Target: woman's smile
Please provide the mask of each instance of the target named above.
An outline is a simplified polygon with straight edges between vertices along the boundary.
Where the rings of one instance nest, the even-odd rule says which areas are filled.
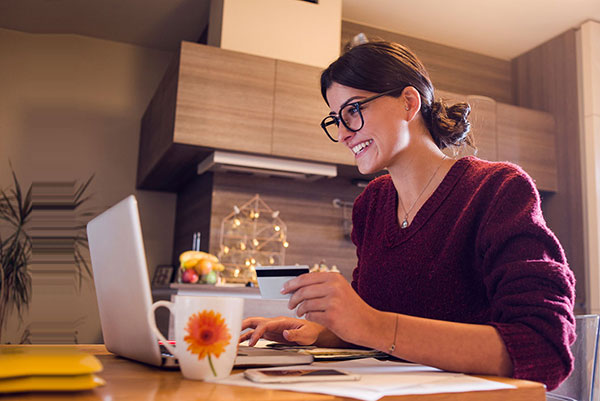
[[[369,139],[369,140],[364,141],[357,143],[359,144],[352,145],[348,145],[348,146],[354,154],[356,158],[357,157],[366,151],[367,148],[373,143],[373,139]]]

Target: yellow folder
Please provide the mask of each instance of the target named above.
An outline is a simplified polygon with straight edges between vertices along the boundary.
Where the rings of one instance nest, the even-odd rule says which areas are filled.
[[[66,348],[62,346],[4,346],[0,347],[0,393],[34,391],[73,391],[90,389],[105,384],[104,380],[93,374],[102,370],[101,362],[94,356],[80,351],[74,348]]]
[[[0,379],[0,393],[26,392],[33,391],[75,391],[91,389],[105,384],[104,380],[92,374],[85,374],[81,375],[51,376],[28,376]]]
[[[4,346],[0,348],[0,379],[5,378],[23,376],[35,376],[82,375],[95,373],[102,370],[102,366],[99,360],[95,356],[85,353],[73,348],[45,346]]]

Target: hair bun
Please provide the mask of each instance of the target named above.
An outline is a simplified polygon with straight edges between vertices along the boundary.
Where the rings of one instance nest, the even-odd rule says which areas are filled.
[[[469,135],[470,129],[470,124],[468,117],[471,109],[469,103],[458,103],[448,107],[443,101],[439,100],[433,102],[431,106],[431,113],[430,128],[434,133],[433,137],[439,141],[438,146],[442,149],[451,146],[460,146],[464,144],[472,145],[471,139]]]

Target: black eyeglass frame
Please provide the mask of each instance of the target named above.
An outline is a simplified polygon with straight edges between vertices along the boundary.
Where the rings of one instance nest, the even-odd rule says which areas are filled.
[[[395,92],[404,90],[406,86],[399,88],[395,88],[355,102],[350,102],[342,105],[337,115],[327,115],[321,122],[321,128],[323,129],[330,140],[336,143],[339,141],[331,136],[326,127],[335,124],[338,128],[340,120],[345,128],[352,132],[357,132],[364,127],[364,118],[361,110],[363,105],[383,96],[389,95]],[[355,129],[350,128],[343,118],[338,117],[342,114],[342,110],[350,105],[358,111],[361,123],[359,128]]]

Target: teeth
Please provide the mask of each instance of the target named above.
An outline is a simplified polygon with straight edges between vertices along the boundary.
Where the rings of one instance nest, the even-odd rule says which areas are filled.
[[[372,139],[358,144],[351,149],[355,155],[356,154],[357,154],[365,148],[369,146],[373,141]]]

